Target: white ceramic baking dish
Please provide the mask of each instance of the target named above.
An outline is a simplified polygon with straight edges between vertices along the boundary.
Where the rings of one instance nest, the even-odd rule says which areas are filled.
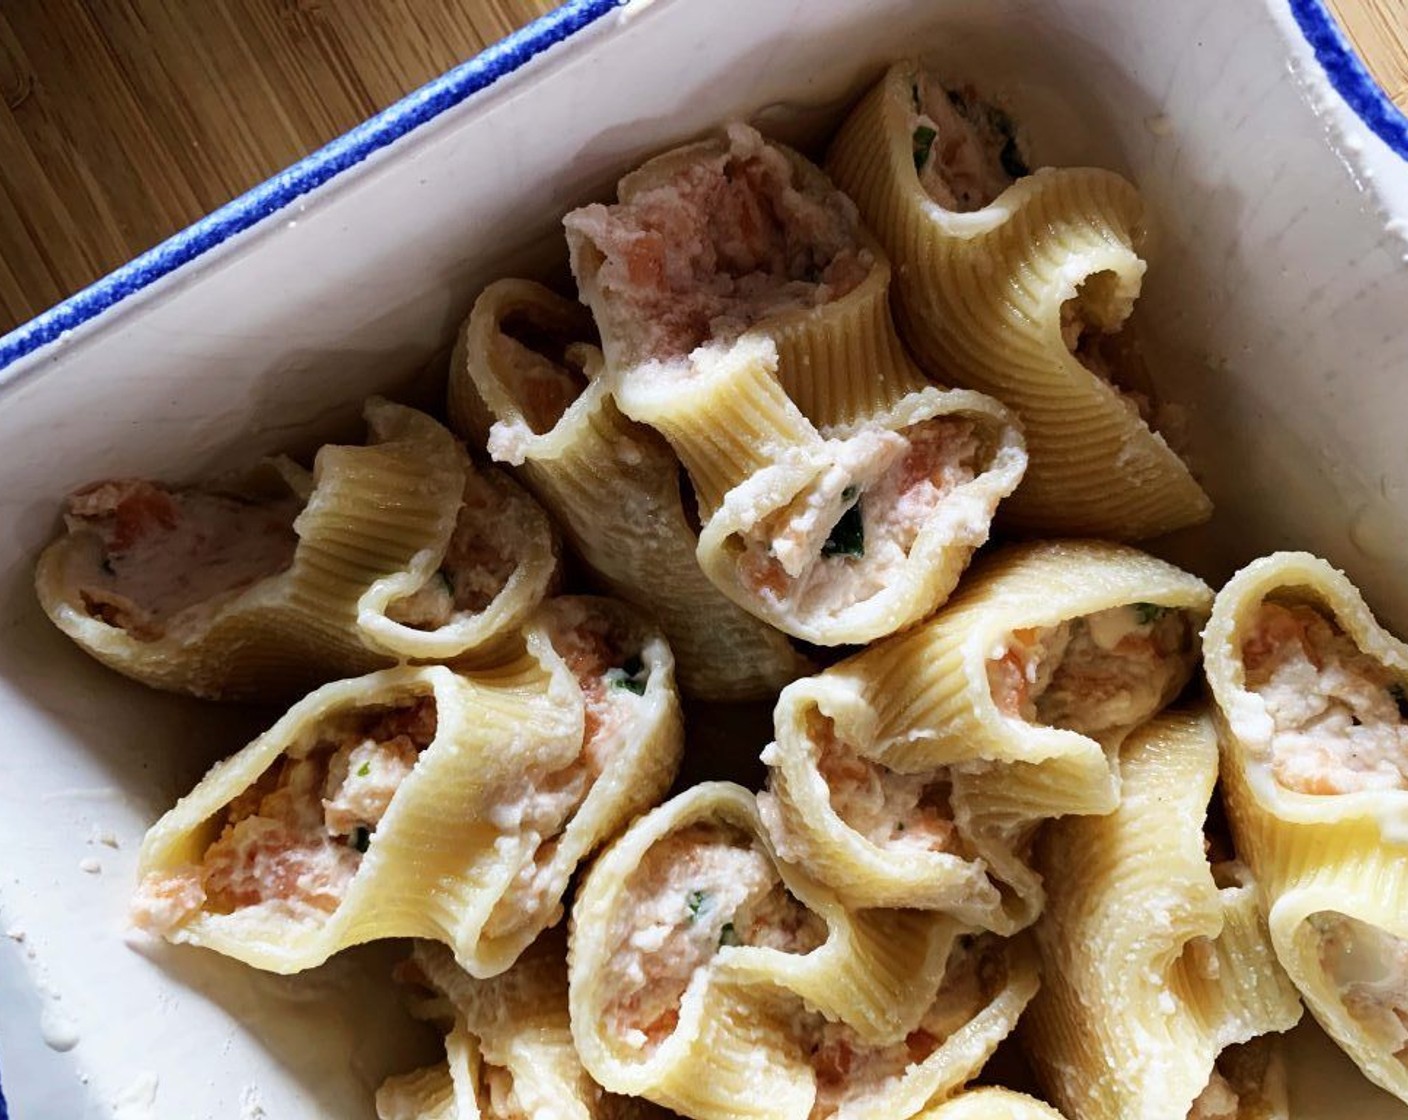
[[[151,694],[97,667],[43,620],[30,587],[35,553],[57,530],[60,497],[89,479],[133,474],[192,480],[269,450],[302,447],[348,420],[367,392],[399,385],[441,352],[481,284],[512,271],[549,269],[563,257],[557,219],[648,154],[739,115],[793,141],[820,138],[885,60],[922,49],[955,76],[997,88],[1018,108],[1040,162],[1093,162],[1125,170],[1145,191],[1158,225],[1142,313],[1159,343],[1162,392],[1190,408],[1194,463],[1219,507],[1213,526],[1168,548],[1214,580],[1257,552],[1284,546],[1308,547],[1347,569],[1393,627],[1408,630],[1408,457],[1401,426],[1408,407],[1408,123],[1375,89],[1318,0],[633,0],[579,0],[431,85],[0,343],[0,710],[8,739],[0,754],[0,958],[0,1060],[15,1118],[370,1117],[370,1089],[385,1071],[409,1067],[424,1040],[400,1018],[383,976],[388,953],[372,947],[298,979],[261,976],[204,952],[153,946],[124,928],[137,844],[151,820],[266,717]],[[1298,1117],[1408,1117],[1305,1028],[1293,1062]]]

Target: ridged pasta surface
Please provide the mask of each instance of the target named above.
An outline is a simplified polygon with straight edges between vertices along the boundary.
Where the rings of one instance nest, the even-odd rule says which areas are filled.
[[[982,927],[1008,934],[1032,922],[1041,907],[1041,883],[1021,853],[1034,823],[1066,814],[1108,814],[1118,803],[1118,777],[1111,758],[1123,736],[1173,698],[1190,677],[1212,592],[1196,577],[1126,546],[1074,540],[1008,547],[979,562],[944,610],[919,626],[786,688],[775,710],[775,741],[763,755],[770,772],[762,809],[775,845],[852,905],[940,908]],[[1060,726],[1045,722],[1041,710],[1010,709],[994,689],[994,673],[1020,650],[1023,635],[1041,649],[1041,634],[1096,633],[1092,619],[1104,619],[1133,648],[1127,660],[1086,640],[1083,664],[1070,637],[1054,671],[1037,657],[1019,669],[1018,683],[1033,690],[1032,675],[1049,677],[1048,697],[1060,691],[1080,697],[1093,683],[1125,671],[1139,688],[1138,701],[1110,707],[1098,726]],[[1153,646],[1167,628],[1169,649]]]
[[[826,169],[855,202],[896,266],[896,305],[903,335],[925,366],[946,379],[993,395],[1020,415],[1031,459],[1023,484],[1001,510],[1004,522],[1023,531],[1140,540],[1207,519],[1212,506],[1181,460],[1112,385],[1081,364],[1062,338],[1062,305],[1077,298],[1081,284],[1096,278],[1103,306],[1092,308],[1102,331],[1114,331],[1134,303],[1145,267],[1138,254],[1144,211],[1135,188],[1115,173],[1090,169],[1045,169],[1018,179],[987,205],[968,214],[950,211],[929,197],[917,173],[914,141],[919,65],[910,62],[895,64],[846,121],[831,147]]]
[[[1292,1027],[1302,1014],[1294,989],[1277,965],[1246,869],[1232,862],[1211,866],[1205,853],[1204,823],[1219,764],[1213,719],[1204,711],[1178,711],[1156,718],[1129,737],[1121,751],[1122,798],[1117,812],[1104,817],[1061,820],[1050,826],[1040,842],[1039,863],[1047,875],[1048,902],[1036,928],[1045,982],[1023,1026],[1028,1053],[1055,1102],[1069,1114],[1090,1120],[1183,1120],[1214,1078],[1232,1084],[1237,1072],[1214,1064],[1225,1049]],[[1263,1087],[1249,1086],[1237,1116],[1252,1116],[1249,1105],[1266,1094]],[[1285,1116],[1284,1099],[1275,1114]]]

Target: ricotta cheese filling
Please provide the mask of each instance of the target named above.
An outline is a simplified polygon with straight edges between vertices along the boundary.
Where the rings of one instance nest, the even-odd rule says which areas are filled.
[[[904,775],[863,757],[836,735],[832,720],[813,712],[808,735],[816,750],[818,772],[827,784],[831,808],[851,828],[876,845],[900,851],[935,851],[961,853],[964,848],[954,823],[950,800],[951,787],[946,770]]]
[[[1015,630],[989,656],[987,671],[993,700],[1004,715],[1029,722],[1071,730],[1091,736],[1140,724],[1164,705],[1187,675],[1197,654],[1193,628],[1185,611],[1137,602],[1064,621],[1055,626]]]
[[[260,906],[299,922],[321,922],[337,909],[398,789],[436,733],[437,713],[433,696],[422,696],[399,704],[368,707],[340,714],[277,760],[255,784],[235,798],[223,811],[216,840],[208,846],[199,864],[149,873],[140,885],[133,906],[134,924],[156,934],[168,934],[201,911],[226,915]]]
[[[536,323],[525,313],[504,316],[491,343],[496,361],[496,369],[503,377],[528,426],[534,434],[541,435],[550,431],[587,387],[587,379],[568,357],[568,348],[574,340],[564,339]]]
[[[990,1003],[1005,982],[1005,970],[995,938],[961,938],[952,950],[942,985],[917,1028],[901,1042],[887,1046],[866,1045],[844,1024],[829,1022],[813,1012],[801,1013],[797,1027],[816,1074],[817,1093],[809,1120],[840,1117],[872,1107],[875,1098],[893,1088],[913,1066],[923,1062]]]
[[[767,602],[807,613],[825,609],[834,613],[870,598],[890,586],[922,530],[956,491],[979,476],[987,457],[979,431],[970,419],[940,416],[898,432],[869,431],[840,443],[833,465],[788,505],[759,520],[740,541],[739,570],[744,586]],[[986,539],[991,511],[985,506],[979,516],[965,507],[956,510],[947,527],[953,543],[979,544]]]
[[[503,791],[490,815],[497,829],[518,835],[528,855],[483,927],[485,936],[500,936],[531,922],[554,923],[562,913],[561,901],[571,869],[553,866],[561,835],[611,761],[625,745],[640,717],[649,674],[637,646],[615,631],[607,619],[569,601],[557,601],[549,617],[548,634],[555,649],[575,675],[586,706],[582,751],[570,763],[553,771],[533,770],[523,775],[516,787]]]
[[[1360,650],[1328,613],[1304,603],[1264,601],[1251,620],[1241,650],[1246,690],[1260,699],[1273,726],[1270,744],[1271,764],[1275,779],[1286,789],[1313,795],[1408,788],[1408,677],[1391,671]]]
[[[854,204],[841,193],[817,180],[804,181],[786,155],[749,126],[734,124],[728,127],[726,151],[702,154],[676,168],[666,181],[636,192],[627,203],[587,206],[566,216],[565,226],[592,244],[601,259],[596,279],[599,290],[631,324],[638,359],[666,361],[683,357],[705,343],[729,343],[762,319],[792,310],[814,308],[844,296],[862,282],[874,267],[872,253],[860,247],[858,217]]]
[[[910,120],[915,168],[922,187],[934,202],[953,212],[969,212],[985,208],[1018,178],[1030,174],[1009,115],[981,99],[971,87],[948,90],[928,74],[920,72],[912,88],[912,112]]]
[[[695,977],[723,947],[738,945],[762,946],[802,955],[820,946],[827,936],[824,922],[789,893],[767,854],[745,833],[728,825],[699,823],[682,828],[661,839],[642,858],[614,915],[611,936],[613,951],[606,965],[606,985],[613,995],[604,1012],[610,1034],[645,1054],[654,1050],[677,1027],[681,1002]]]
[[[466,482],[455,528],[440,567],[416,593],[391,603],[385,612],[390,619],[417,630],[435,630],[449,624],[457,615],[483,612],[503,590],[518,567],[518,554],[530,532],[518,503],[474,470],[466,472]]]
[[[1408,942],[1368,923],[1334,912],[1322,912],[1309,919],[1319,938],[1319,957],[1322,968],[1337,987],[1347,1011],[1391,1053],[1408,1063]]]
[[[258,502],[192,489],[171,489],[146,480],[111,480],[90,485],[69,496],[65,521],[70,534],[86,536],[93,544],[93,570],[84,573],[76,592],[88,615],[124,630],[138,641],[154,641],[200,624],[232,597],[264,579],[284,571],[292,564],[298,540],[292,527],[302,505],[296,498]]]
[[[1240,1097],[1220,1071],[1214,1068],[1207,1085],[1193,1103],[1188,1114],[1188,1120],[1237,1120],[1240,1104]]]

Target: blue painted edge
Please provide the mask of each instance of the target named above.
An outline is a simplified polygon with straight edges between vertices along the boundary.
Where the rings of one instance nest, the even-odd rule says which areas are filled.
[[[0,371],[98,315],[279,210],[519,68],[544,51],[617,8],[625,0],[569,0],[560,7],[412,93],[320,149],[0,339]],[[6,1117],[0,1105],[0,1120]]]
[[[0,1120],[8,1120],[9,1115],[3,1092],[3,1084],[0,1082]]]
[[[1408,160],[1408,118],[1389,98],[1372,76],[1348,41],[1336,19],[1322,0],[1289,0],[1292,14],[1333,86],[1353,111],[1399,156]]]

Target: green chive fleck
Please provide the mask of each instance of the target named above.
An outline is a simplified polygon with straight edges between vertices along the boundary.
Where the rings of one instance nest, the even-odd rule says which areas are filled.
[[[686,904],[690,915],[691,923],[699,916],[709,897],[707,893],[701,890],[695,890],[688,893],[686,897]]]
[[[359,852],[365,853],[369,850],[371,835],[370,830],[364,826],[356,826],[349,837],[349,845]]]
[[[822,556],[839,556],[860,557],[864,555],[864,529],[860,501],[849,507],[836,523],[821,550]]]
[[[900,833],[903,833],[906,829],[906,825],[904,821],[897,821],[895,825],[895,830]]]
[[[1132,609],[1136,612],[1140,625],[1147,625],[1155,622],[1168,613],[1169,608],[1146,602],[1139,602],[1132,605]]]
[[[719,944],[720,947],[737,945],[741,943],[736,931],[733,922],[724,923],[720,933]]]
[[[922,171],[928,159],[937,134],[935,129],[929,126],[921,125],[914,130],[912,137],[913,159],[916,172]]]
[[[625,689],[637,695],[644,695],[649,674],[639,655],[633,655],[620,667],[609,669],[604,676],[613,687]]]
[[[365,777],[369,776],[371,770],[369,760],[360,766],[356,773],[358,777]]]
[[[843,502],[849,503],[855,500],[859,493],[858,488],[854,485],[850,485],[843,489],[841,496]]]

